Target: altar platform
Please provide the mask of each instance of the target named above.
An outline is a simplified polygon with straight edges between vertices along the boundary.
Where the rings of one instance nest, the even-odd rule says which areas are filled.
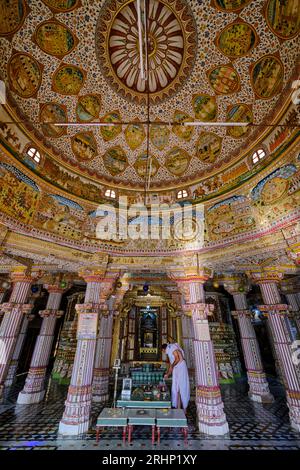
[[[131,408],[150,409],[167,409],[171,408],[171,401],[147,401],[145,400],[143,401],[119,399],[118,401],[117,399],[117,407],[120,408]]]

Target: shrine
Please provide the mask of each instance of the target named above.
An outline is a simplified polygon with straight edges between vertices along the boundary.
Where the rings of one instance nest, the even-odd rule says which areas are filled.
[[[0,0],[0,449],[77,450],[211,450],[300,449],[300,221],[299,52],[300,0],[96,0]]]

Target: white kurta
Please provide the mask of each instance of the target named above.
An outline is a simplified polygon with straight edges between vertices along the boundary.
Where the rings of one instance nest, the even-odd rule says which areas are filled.
[[[190,397],[190,386],[187,366],[185,360],[183,359],[173,368],[172,377],[172,406],[177,408],[178,404],[178,393],[180,394],[182,406],[185,410],[187,408]],[[184,352],[178,344],[174,343],[175,344],[169,344],[166,349],[166,353],[172,365],[175,360],[174,351],[179,350],[184,358]]]

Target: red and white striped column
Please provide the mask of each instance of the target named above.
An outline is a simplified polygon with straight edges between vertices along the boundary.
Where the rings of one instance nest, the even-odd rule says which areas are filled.
[[[233,277],[231,278],[226,278],[224,285],[225,289],[233,296],[236,310],[232,311],[232,315],[236,318],[238,323],[245,364],[247,370],[247,374],[249,387],[249,396],[252,401],[263,403],[270,403],[274,401],[274,397],[270,392],[269,386],[263,366],[259,347],[254,328],[251,321],[251,314],[248,307],[246,294],[250,287],[242,281],[239,277]]]
[[[97,340],[95,363],[94,367],[93,388],[93,401],[98,402],[104,402],[108,400],[109,396],[109,383],[110,365],[110,361],[112,342],[113,320],[113,313],[108,311],[108,309],[105,305],[106,308],[102,308],[101,313],[99,332]]]
[[[92,399],[92,388],[94,365],[96,348],[98,329],[99,317],[101,310],[101,285],[104,280],[102,275],[94,274],[84,275],[87,284],[85,298],[85,302],[76,306],[78,312],[77,345],[71,379],[65,404],[65,409],[59,425],[59,433],[65,435],[79,435],[86,432],[89,428]]]
[[[28,329],[29,323],[35,316],[28,313],[26,313],[23,319],[20,332],[17,339],[16,346],[13,353],[12,359],[10,363],[7,375],[5,382],[5,387],[11,386],[15,381],[20,357],[22,352]],[[33,303],[32,306],[33,308]]]
[[[11,276],[13,284],[13,288],[9,302],[2,304],[1,308],[4,312],[4,317],[0,326],[0,398],[3,394],[3,391],[9,367],[16,345],[24,314],[28,314],[32,308],[32,304],[27,304],[26,302],[28,298],[32,281],[32,277],[24,271],[19,272],[13,272]]]
[[[38,312],[43,319],[40,332],[35,344],[33,355],[31,361],[30,367],[23,390],[19,394],[17,401],[18,404],[28,404],[37,403],[43,400],[45,393],[45,382],[48,364],[50,359],[56,323],[57,319],[63,315],[63,311],[60,311],[59,308],[64,290],[66,290],[56,285],[48,285],[47,288],[49,294],[45,310]]]
[[[193,343],[194,339],[193,330],[192,320],[191,316],[186,315],[184,312],[181,312],[181,319],[182,339],[184,352],[186,361],[190,376],[193,376],[195,372],[194,363],[194,348]]]
[[[292,341],[287,324],[289,311],[289,306],[281,303],[281,298],[279,290],[279,284],[283,276],[281,272],[277,271],[275,268],[267,272],[258,272],[252,273],[252,278],[260,287],[263,299],[265,305],[259,307],[267,314],[271,332],[274,340],[274,344],[278,357],[285,385],[291,425],[294,429],[300,432],[300,378],[294,361],[293,352],[291,345]]]
[[[223,435],[228,433],[229,429],[225,413],[219,385],[217,367],[214,350],[213,343],[211,339],[208,321],[208,315],[212,314],[214,306],[205,303],[204,283],[208,277],[198,276],[185,279],[186,288],[184,290],[186,304],[182,307],[187,313],[192,315],[194,334],[195,379],[196,383],[196,400],[199,430],[204,433],[210,435]]]
[[[300,293],[299,295],[300,287],[298,283],[291,279],[284,279],[281,283],[281,290],[285,296],[288,303],[291,308],[291,315],[297,327],[297,328],[300,335]]]

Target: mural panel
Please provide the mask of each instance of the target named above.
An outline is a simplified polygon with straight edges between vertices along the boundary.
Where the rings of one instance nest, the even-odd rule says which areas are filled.
[[[67,133],[64,128],[56,126],[50,123],[63,122],[67,122],[67,116],[66,107],[57,103],[47,103],[42,105],[40,110],[39,119],[42,124],[42,129],[44,134],[48,137],[59,137]]]
[[[76,47],[78,43],[77,39],[70,29],[63,24],[55,20],[50,20],[42,23],[38,26],[34,34],[33,41],[46,53],[52,55],[58,58],[62,58],[69,53]]]
[[[273,55],[266,55],[259,59],[254,65],[250,67],[251,78],[251,82],[254,92],[259,98],[266,99],[270,99],[281,90],[283,83],[284,73],[284,69],[283,65],[281,61],[277,56]]]
[[[289,179],[296,171],[296,167],[293,165],[286,165],[276,170],[259,182],[257,186],[252,190],[251,195],[254,202],[259,205],[264,206],[272,204],[276,202],[282,198],[286,194],[289,187]]]
[[[186,141],[190,141],[191,138],[194,132],[194,127],[190,126],[177,125],[173,125],[172,128],[174,134],[179,138]],[[184,122],[190,122],[194,119],[187,114],[181,111],[176,110],[174,113],[173,117],[173,121],[176,123],[181,124]]]
[[[126,141],[131,150],[134,150],[138,148],[142,143],[145,138],[145,133],[144,126],[141,124],[131,124],[126,127],[126,128],[124,132]]]
[[[43,4],[44,3],[54,12],[67,12],[72,10],[76,8],[81,5],[81,1],[79,0],[43,0]]]
[[[106,151],[103,157],[103,161],[106,168],[113,176],[121,173],[124,171],[128,164],[126,155],[124,151],[121,146],[117,146],[111,148]]]
[[[251,229],[255,228],[255,220],[253,216],[253,211],[249,199],[244,196],[234,196],[214,205],[207,210],[206,219],[209,236],[210,241],[222,240],[224,238],[229,237],[243,233]]]
[[[141,153],[143,154],[140,154],[136,161],[134,165],[134,167],[139,176],[143,178],[143,179],[150,174],[151,177],[154,177],[158,170],[159,166],[159,164],[156,158],[151,155],[148,156],[146,153]],[[149,161],[150,158],[150,163]]]
[[[26,17],[29,12],[29,9],[25,1],[26,0],[17,0],[3,1],[0,2],[0,19],[1,17],[0,26],[0,36],[8,37],[8,38],[12,37],[14,33],[20,29]]]
[[[100,134],[102,137],[104,141],[110,141],[116,138],[122,131],[122,125],[118,126],[114,125],[115,126],[111,126],[107,125],[109,126],[104,126],[100,127]],[[121,122],[121,116],[119,112],[120,111],[114,111],[105,115],[101,120],[101,122],[109,123],[114,122]]]
[[[234,93],[240,90],[240,80],[239,76],[237,72],[233,67],[234,66],[230,65],[223,65],[216,67],[212,69],[207,73],[209,82],[212,87],[217,94],[223,94],[225,95]]]
[[[150,127],[150,140],[153,145],[159,150],[163,150],[165,148],[169,141],[170,131],[168,126],[157,123],[158,124],[151,124]]]
[[[101,106],[101,96],[94,94],[90,94],[79,97],[78,102],[76,108],[76,115],[78,119],[83,122],[88,122],[94,119],[99,117]]]
[[[61,65],[56,71],[53,76],[52,85],[53,91],[54,91],[63,95],[74,95],[78,94],[80,90],[84,83],[85,77],[85,72],[79,68],[75,66],[71,65]]]
[[[42,77],[42,66],[30,55],[26,53],[18,53],[20,52],[14,54],[9,61],[8,66],[8,76],[11,88],[20,96],[24,98],[28,98],[33,97],[36,95],[41,83]]]
[[[204,94],[200,94],[193,97],[193,107],[196,119],[206,122],[207,121],[212,121],[216,119],[217,113],[217,105],[215,96],[211,96]]]
[[[196,155],[202,162],[207,163],[213,163],[216,159],[219,154],[220,154],[222,145],[222,139],[216,134],[209,132],[201,132],[196,145]]]
[[[83,133],[78,133],[74,135],[71,139],[71,146],[74,153],[77,159],[81,161],[89,161],[93,159],[97,154],[97,146],[96,141],[92,132],[81,132]]]
[[[256,34],[255,29],[249,24],[239,20],[229,25],[217,36],[216,40],[216,44],[223,54],[233,59],[244,56],[250,52],[256,46],[258,42],[258,38]]]
[[[265,11],[265,15],[267,23],[271,30],[275,34],[282,39],[290,39],[298,34],[300,29],[300,4],[299,0],[268,0]]]
[[[40,193],[38,188],[34,182],[16,168],[10,165],[4,164],[0,164],[0,211],[16,219],[20,222],[27,224],[31,222],[40,197]]]
[[[218,9],[228,12],[238,11],[240,10],[250,3],[253,0],[213,0],[213,5]]]
[[[244,122],[253,123],[253,115],[251,110],[249,106],[245,104],[235,104],[237,105],[230,106],[227,112],[226,121],[233,122]],[[245,136],[249,132],[250,128],[249,126],[241,126],[237,127],[231,127],[227,129],[227,134],[235,138],[239,138]]]
[[[188,153],[184,150],[178,147],[174,147],[167,153],[167,157],[165,165],[169,172],[175,175],[182,175],[186,170],[188,166],[190,161],[190,157]]]

